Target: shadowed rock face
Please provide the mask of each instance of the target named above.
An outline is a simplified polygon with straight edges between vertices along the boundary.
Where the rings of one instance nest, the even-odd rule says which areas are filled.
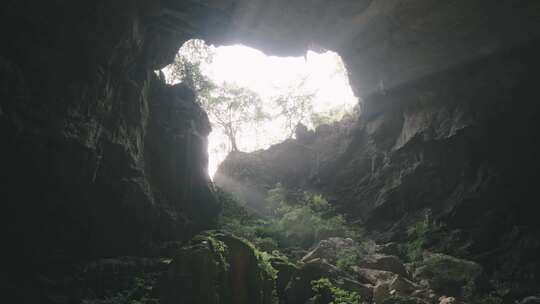
[[[194,101],[193,94],[180,86],[167,86],[152,71],[169,62],[182,42],[188,37],[186,33],[157,31],[157,23],[150,20],[162,10],[157,2],[149,1],[45,2],[35,1],[8,1],[1,13],[2,34],[6,41],[0,52],[0,134],[3,143],[0,152],[0,177],[4,242],[11,245],[3,251],[8,255],[5,275],[7,288],[21,294],[21,301],[41,301],[40,291],[34,288],[32,292],[21,291],[40,284],[36,279],[37,274],[70,272],[67,266],[86,258],[119,255],[153,254],[153,248],[164,240],[184,240],[211,225],[219,210],[210,187],[206,171],[207,161],[206,137],[210,130],[207,116]]]
[[[35,273],[64,271],[63,266],[84,257],[150,253],[155,242],[186,239],[211,224],[218,210],[206,177],[206,136],[210,129],[205,115],[184,88],[166,86],[152,71],[170,63],[181,44],[192,37],[220,44],[244,43],[275,55],[299,55],[309,48],[337,50],[345,60],[355,93],[363,98],[361,118],[356,123],[331,130],[315,139],[324,145],[330,137],[335,145],[327,145],[308,172],[312,179],[294,182],[324,190],[342,210],[382,233],[383,239],[400,232],[402,224],[427,207],[453,226],[470,233],[489,264],[505,261],[507,277],[530,277],[529,273],[514,270],[525,264],[532,274],[540,272],[537,264],[538,232],[535,188],[538,177],[538,69],[540,7],[537,1],[486,0],[434,1],[425,0],[319,1],[185,1],[177,0],[63,1],[7,0],[0,14],[0,31],[5,42],[0,51],[0,179],[2,187],[2,221],[10,267],[6,273],[18,273],[10,282],[23,278],[32,287]],[[4,286],[18,291],[22,284],[12,283]]]
[[[179,250],[176,255],[168,272],[161,278],[158,287],[161,303],[170,304],[178,303],[211,304],[229,303],[234,304],[271,304],[274,285],[270,273],[260,266],[260,258],[251,246],[244,241],[235,237],[217,232],[211,232],[196,236],[190,243]]]

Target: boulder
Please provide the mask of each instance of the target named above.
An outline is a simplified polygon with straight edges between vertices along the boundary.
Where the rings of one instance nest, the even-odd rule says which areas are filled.
[[[416,290],[410,295],[417,298],[421,298],[431,303],[435,303],[438,297],[438,295],[431,289],[425,288],[420,289]]]
[[[399,275],[394,277],[389,286],[390,286],[390,290],[394,290],[395,291],[399,294],[404,294],[408,295],[419,289],[419,286],[413,282]]]
[[[315,294],[312,288],[311,282],[323,278],[333,278],[337,277],[338,269],[334,266],[321,259],[315,259],[303,265],[294,273],[290,282],[285,292],[286,303],[303,303],[314,296]]]
[[[387,271],[370,269],[362,268],[356,266],[352,267],[352,268],[357,277],[356,277],[358,281],[367,284],[376,285],[381,282],[388,282],[394,279],[397,275],[391,272]]]
[[[291,279],[293,275],[299,269],[295,265],[281,258],[272,258],[270,261],[273,268],[278,271],[276,280],[275,284],[277,293],[280,303],[283,303],[285,300],[285,290]]]
[[[412,295],[417,288],[420,288],[416,284],[396,274],[391,281],[381,281],[374,287],[373,294],[373,299],[376,304],[385,303],[423,303],[423,300],[418,297]]]
[[[336,286],[344,290],[356,292],[362,297],[367,300],[371,299],[372,293],[370,286],[365,285],[349,277],[344,273],[324,260],[318,258],[309,261],[303,265],[294,273],[290,282],[285,292],[285,303],[289,303],[293,304],[298,303],[304,303],[314,296],[316,295],[312,288],[312,281],[313,281],[323,278],[327,278]]]
[[[405,267],[401,261],[397,256],[389,255],[377,254],[373,254],[363,257],[357,265],[361,268],[366,268],[371,269],[388,271],[405,277],[410,277]]]
[[[357,244],[350,238],[333,237],[321,241],[310,251],[302,258],[302,262],[306,263],[312,260],[317,259],[321,259],[325,260],[329,263],[335,265],[339,255],[343,253],[355,250]]]
[[[385,300],[391,296],[390,291],[390,287],[388,282],[380,282],[374,287],[373,292],[373,301],[375,304],[379,304],[384,302]]]
[[[377,245],[375,249],[377,253],[388,255],[399,256],[400,252],[400,249],[398,244],[394,242],[390,242],[390,243],[383,244],[381,245]]]
[[[430,303],[422,299],[414,297],[413,297],[392,296],[387,298],[383,301],[376,304],[426,304]]]
[[[372,298],[373,292],[373,288],[369,285],[364,284],[360,283],[359,282],[352,279],[346,278],[339,278],[334,281],[337,287],[338,287],[345,290],[355,292],[359,295],[364,299],[368,300]]]
[[[531,296],[523,299],[520,303],[521,304],[540,304],[540,297],[535,296]]]
[[[463,287],[474,285],[476,281],[482,273],[482,267],[478,264],[474,262],[460,259],[444,254],[426,253],[422,263],[416,270],[413,277],[417,280],[426,282],[429,287],[440,293],[452,296],[460,296],[463,292]]]
[[[251,246],[244,241],[235,237],[216,232],[208,232],[197,236],[186,246],[181,249],[173,260],[169,269],[161,278],[158,284],[158,292],[161,303],[168,304],[186,303],[195,304],[272,304],[273,280],[273,269],[268,269],[269,265],[265,264]]]
[[[439,304],[458,304],[459,302],[453,297],[441,296],[439,299]]]

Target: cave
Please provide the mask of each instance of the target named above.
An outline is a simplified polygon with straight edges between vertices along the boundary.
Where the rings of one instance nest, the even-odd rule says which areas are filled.
[[[0,132],[3,144],[0,150],[3,250],[2,284],[6,300],[22,303],[283,303],[287,304],[328,303],[344,295],[351,296],[344,303],[384,303],[540,303],[540,227],[536,188],[539,178],[540,111],[538,86],[540,65],[540,3],[534,0],[514,1],[345,0],[327,1],[161,0],[65,1],[7,0],[0,13],[4,42],[0,55]],[[157,72],[172,62],[180,46],[191,38],[217,45],[243,44],[274,56],[304,56],[308,50],[323,49],[337,52],[345,63],[353,92],[361,99],[361,115],[355,119],[319,129],[307,138],[295,138],[296,145],[284,142],[259,153],[230,154],[218,171],[219,177],[212,182],[208,175],[207,137],[211,130],[207,114],[194,100],[194,92],[182,85],[169,85]],[[322,246],[349,246],[349,239],[323,240],[296,265],[262,253],[244,240],[217,230],[224,203],[216,186],[232,191],[266,190],[277,183],[292,189],[314,190],[323,195],[350,227],[361,226],[378,251],[355,262],[355,276],[342,275],[329,260],[312,258]],[[421,263],[402,263],[393,247],[409,242],[411,225],[430,222],[446,229],[434,231]],[[317,158],[307,156],[301,145],[317,150]],[[446,254],[458,247],[467,251]],[[247,195],[246,201],[263,199]],[[387,283],[381,276],[391,273]]]

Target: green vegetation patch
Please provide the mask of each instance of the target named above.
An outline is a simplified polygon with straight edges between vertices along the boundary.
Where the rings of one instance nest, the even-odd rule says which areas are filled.
[[[327,278],[320,278],[322,279],[315,280],[311,282],[312,288],[316,294],[312,300],[316,303],[345,304],[358,304],[365,303],[359,294],[351,291],[347,291],[336,286]]]

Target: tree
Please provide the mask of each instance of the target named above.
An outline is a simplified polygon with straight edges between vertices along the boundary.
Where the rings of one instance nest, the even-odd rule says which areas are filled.
[[[292,137],[294,135],[295,129],[298,124],[311,125],[311,119],[313,112],[313,99],[316,93],[308,91],[305,87],[306,78],[303,78],[297,85],[291,86],[288,90],[274,98],[275,103],[279,109],[278,116],[285,118],[285,127],[288,133],[288,137]]]
[[[239,151],[238,146],[238,135],[243,129],[250,128],[269,117],[263,110],[261,97],[258,94],[246,88],[240,87],[234,84],[225,83],[217,87],[201,100],[202,105],[209,115],[212,124],[222,129],[229,141],[230,145],[230,151]]]
[[[202,72],[202,65],[211,63],[215,52],[202,40],[193,39],[186,42],[179,51],[175,58],[174,62],[170,65],[169,70],[170,78],[172,83],[177,82],[181,82],[185,84],[195,92],[197,98],[206,95],[215,88],[216,85]]]
[[[215,51],[201,40],[190,40],[183,45],[170,68],[169,73],[173,82],[181,81],[193,90],[198,101],[208,114],[213,127],[222,131],[228,139],[230,146],[230,151],[238,151],[238,135],[241,131],[252,127],[269,116],[263,112],[262,101],[258,94],[248,89],[232,84],[225,83],[221,85],[217,85],[208,77],[204,73],[203,69],[205,64],[211,64]]]

